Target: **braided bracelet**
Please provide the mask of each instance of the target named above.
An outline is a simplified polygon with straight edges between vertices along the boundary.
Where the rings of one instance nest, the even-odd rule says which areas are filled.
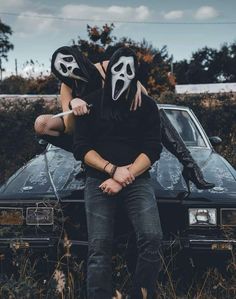
[[[114,164],[110,172],[110,176],[113,178],[115,173],[117,169],[117,166],[115,165]]]

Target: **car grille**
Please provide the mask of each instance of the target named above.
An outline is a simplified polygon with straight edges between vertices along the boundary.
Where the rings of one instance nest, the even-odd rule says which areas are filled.
[[[230,208],[232,209],[221,209],[221,225],[226,226],[236,226],[236,209]]]

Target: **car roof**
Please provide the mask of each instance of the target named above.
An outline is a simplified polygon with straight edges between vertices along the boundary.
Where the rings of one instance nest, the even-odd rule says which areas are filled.
[[[157,104],[159,108],[170,109],[177,109],[186,110],[190,110],[190,109],[189,107],[171,104],[164,104],[160,103],[162,104],[157,103]]]

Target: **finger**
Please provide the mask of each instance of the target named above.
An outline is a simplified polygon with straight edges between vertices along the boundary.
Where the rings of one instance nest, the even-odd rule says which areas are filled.
[[[78,109],[78,113],[81,117],[83,114],[83,112],[82,107],[79,107]]]
[[[83,115],[87,114],[88,110],[86,105],[85,105],[82,107]]]
[[[104,191],[104,193],[108,193],[108,195],[111,190],[111,188],[110,187],[106,187]]]
[[[131,112],[133,110],[134,100],[131,102],[130,109]]]
[[[133,182],[135,180],[135,176],[131,173],[131,178]]]
[[[132,110],[136,111],[137,107],[139,94],[136,94],[134,104],[134,109]]]
[[[142,101],[142,93],[140,91],[139,100],[138,98],[139,102],[138,100],[138,106],[141,107]]]
[[[135,179],[134,175],[130,173],[129,177],[127,179],[128,182],[132,183]]]
[[[73,111],[74,115],[76,115],[77,117],[78,114],[76,109],[74,107]]]

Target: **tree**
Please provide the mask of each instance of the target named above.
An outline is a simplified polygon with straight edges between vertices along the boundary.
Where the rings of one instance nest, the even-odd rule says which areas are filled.
[[[175,63],[175,73],[177,78],[177,82],[181,84],[194,84],[207,83],[230,82],[236,82],[236,42],[231,44],[223,44],[219,50],[211,48],[205,47],[193,53],[189,63],[186,59]]]
[[[4,70],[2,66],[2,61],[3,59],[7,60],[7,53],[14,48],[13,44],[11,44],[9,40],[9,36],[13,34],[12,33],[11,27],[1,22],[1,19],[0,21],[0,79],[2,82],[2,71],[4,71]]]
[[[100,28],[96,26],[92,27],[87,25],[88,40],[82,39],[79,37],[77,43],[74,39],[72,44],[77,44],[82,52],[94,63],[104,60],[108,60],[117,48],[124,46],[128,46],[135,50],[140,64],[140,68],[139,79],[148,90],[149,94],[154,97],[159,96],[161,92],[168,90],[173,88],[169,82],[168,77],[168,73],[170,70],[171,59],[168,54],[167,47],[165,46],[160,49],[155,48],[144,40],[141,42],[136,42],[128,38],[122,38],[117,41],[116,37],[112,36],[112,33],[115,27],[114,24],[110,25],[106,24]]]

